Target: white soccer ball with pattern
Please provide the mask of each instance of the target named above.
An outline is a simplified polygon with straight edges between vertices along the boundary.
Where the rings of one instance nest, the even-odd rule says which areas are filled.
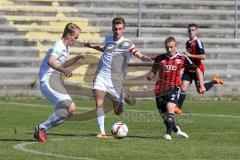
[[[112,135],[116,138],[122,138],[126,137],[128,133],[128,129],[127,125],[121,122],[118,122],[114,124],[111,129]]]

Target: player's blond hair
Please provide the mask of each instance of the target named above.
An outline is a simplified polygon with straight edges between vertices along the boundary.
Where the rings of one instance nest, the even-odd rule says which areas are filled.
[[[68,23],[65,27],[62,37],[62,38],[66,37],[68,33],[72,34],[73,33],[77,31],[77,30],[80,31],[81,31],[80,27],[77,25],[73,23]]]
[[[167,46],[167,44],[171,42],[175,42],[176,44],[176,39],[173,37],[167,37],[165,40],[165,46]]]

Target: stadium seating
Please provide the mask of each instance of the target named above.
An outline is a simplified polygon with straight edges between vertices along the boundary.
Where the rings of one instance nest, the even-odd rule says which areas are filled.
[[[37,96],[41,95],[37,84],[39,67],[42,58],[50,46],[56,39],[60,37],[66,23],[71,22],[77,23],[84,30],[80,35],[80,41],[88,40],[95,43],[102,43],[105,35],[111,33],[111,20],[117,16],[121,16],[125,18],[127,23],[126,37],[130,38],[143,53],[150,55],[155,55],[164,51],[164,46],[163,41],[168,36],[175,36],[178,42],[180,51],[184,50],[184,45],[187,38],[187,31],[186,26],[190,23],[195,23],[199,25],[200,36],[206,50],[207,58],[204,62],[206,66],[205,81],[210,80],[211,76],[216,75],[222,76],[226,83],[222,86],[216,87],[206,94],[213,96],[225,96],[240,95],[239,85],[240,75],[239,68],[240,60],[240,51],[239,53],[240,39],[234,39],[234,16],[235,0],[204,0],[200,1],[194,0],[154,0],[150,1],[146,0],[142,0],[141,7],[141,37],[136,37],[137,33],[137,0],[124,0],[120,1],[108,0],[21,0],[1,0],[0,5],[0,64],[1,68],[0,87],[0,95],[9,95],[24,94]],[[140,97],[151,96],[151,86],[153,82],[147,82],[143,75],[149,70],[151,64],[141,63],[134,58],[129,67],[129,79],[126,83],[126,86],[134,90],[135,95]],[[88,54],[88,60],[83,64],[90,64],[81,67],[75,71],[75,76],[69,82],[76,83],[84,80],[89,85],[94,72],[99,54],[94,50],[85,48],[81,45],[73,47],[73,53],[84,52]],[[190,91],[196,97],[197,95],[193,86]]]

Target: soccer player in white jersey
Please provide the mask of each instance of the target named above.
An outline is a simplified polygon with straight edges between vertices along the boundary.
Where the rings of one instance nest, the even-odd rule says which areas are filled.
[[[124,108],[124,98],[128,98],[128,95],[123,93],[122,86],[127,74],[127,67],[131,57],[133,55],[139,59],[146,62],[151,62],[152,58],[142,54],[129,39],[124,38],[123,35],[125,28],[125,22],[123,18],[114,18],[112,22],[112,27],[113,35],[107,36],[105,38],[105,44],[101,46],[102,45],[93,45],[89,42],[85,42],[84,45],[87,47],[95,49],[103,53],[98,63],[96,74],[93,83],[93,90],[95,98],[96,104],[96,117],[100,132],[96,137],[103,138],[107,138],[106,133],[105,135],[104,120],[105,118],[103,106],[105,95],[110,96],[115,114],[118,115],[122,113]]]
[[[81,53],[70,59],[68,59],[70,51],[69,47],[74,45],[79,36],[81,29],[76,24],[72,23],[68,23],[65,27],[63,34],[61,39],[57,40],[49,50],[42,63],[40,67],[39,75],[40,83],[40,88],[42,93],[46,98],[54,107],[54,113],[46,120],[42,123],[36,126],[34,136],[39,142],[47,142],[47,136],[46,134],[47,130],[61,123],[71,116],[75,110],[76,107],[71,98],[68,94],[65,89],[62,85],[60,79],[62,73],[67,77],[72,76],[72,71],[66,67],[71,66],[76,63],[79,59],[84,59],[84,55]]]

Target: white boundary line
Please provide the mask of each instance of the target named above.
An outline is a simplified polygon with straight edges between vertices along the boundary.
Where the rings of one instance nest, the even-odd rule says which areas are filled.
[[[217,117],[232,118],[240,118],[240,116],[231,115],[227,115],[211,114],[206,113],[200,114],[196,113],[192,113],[191,115],[198,116],[213,117]],[[12,103],[8,103],[6,104],[15,105],[31,106],[35,107],[35,106],[39,107],[44,106],[44,107],[48,105],[39,105],[26,103],[10,102]],[[133,112],[148,113],[156,113],[153,111],[139,110],[135,109],[137,110],[133,109],[125,110],[128,112]],[[83,107],[77,109],[82,110],[86,110],[88,111],[92,109],[93,108],[81,108]],[[7,102],[1,102],[0,100],[0,104],[4,104]],[[184,113],[181,115],[188,115],[188,113]]]
[[[34,104],[24,103],[12,102],[8,103],[10,102],[1,102],[0,100],[0,104],[6,104],[6,103],[10,105],[19,105],[24,106],[37,107],[41,108],[42,107],[51,107],[50,103],[49,105],[39,104]],[[82,110],[88,110],[92,108],[86,108],[82,107],[77,109]]]
[[[25,142],[23,143],[17,144],[13,146],[14,149],[29,153],[42,155],[54,157],[68,159],[84,160],[97,160],[95,159],[84,157],[79,157],[69,156],[58,154],[48,153],[32,150],[30,149],[26,149],[25,146],[38,143],[40,142]],[[65,139],[54,139],[51,141],[56,141],[63,140]],[[79,137],[78,139],[80,139]]]

